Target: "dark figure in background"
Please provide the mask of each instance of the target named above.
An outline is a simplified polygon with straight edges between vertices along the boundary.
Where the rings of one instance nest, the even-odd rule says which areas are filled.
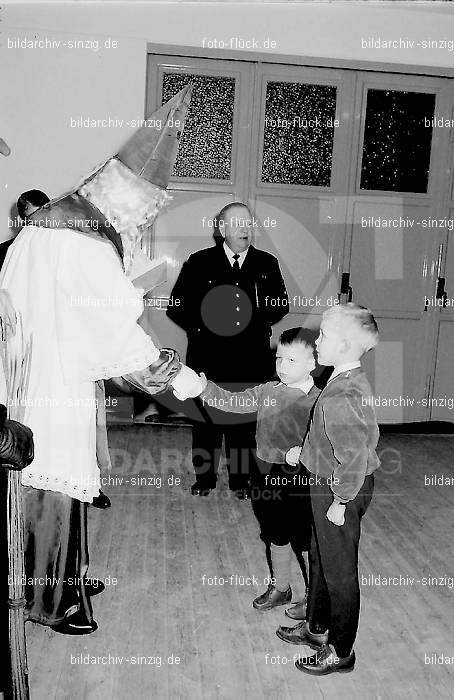
[[[18,225],[26,225],[27,216],[30,216],[35,211],[49,202],[49,197],[43,192],[39,190],[30,190],[21,194],[17,201],[16,205],[19,217],[22,223]],[[14,237],[4,242],[0,243],[0,270],[3,265],[8,249],[15,239]]]
[[[167,314],[173,321],[186,331],[188,339],[187,362],[194,370],[203,372],[223,388],[232,391],[240,391],[271,379],[274,374],[274,358],[270,345],[271,327],[288,313],[288,297],[277,259],[270,253],[256,249],[251,243],[253,235],[253,220],[246,205],[235,202],[225,206],[215,218],[215,246],[192,253],[184,264],[172,292]],[[193,425],[193,463],[196,479],[191,489],[194,495],[206,495],[215,488],[223,438],[225,442],[225,452],[229,473],[229,487],[240,499],[249,497],[249,477],[253,462],[256,426],[254,416],[227,414],[199,402],[198,411],[204,418]]]
[[[27,222],[27,217],[46,204],[50,201],[49,197],[42,191],[33,189],[25,192],[20,195],[17,201],[17,208],[19,216],[25,225]]]

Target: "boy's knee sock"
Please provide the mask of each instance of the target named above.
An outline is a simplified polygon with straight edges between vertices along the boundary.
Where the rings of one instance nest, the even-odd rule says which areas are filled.
[[[271,543],[271,557],[276,589],[283,592],[287,590],[290,584],[290,569],[291,565],[292,549],[290,544],[288,544],[281,546]]]
[[[309,587],[308,570],[308,552],[301,550],[297,543],[291,541],[291,546],[294,553],[299,566],[300,571],[305,585],[305,590],[306,596]]]

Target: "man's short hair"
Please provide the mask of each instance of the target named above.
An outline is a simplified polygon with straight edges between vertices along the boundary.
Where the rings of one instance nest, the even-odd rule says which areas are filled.
[[[226,215],[231,208],[236,207],[243,207],[249,211],[248,205],[242,202],[228,202],[213,219],[213,235],[217,242],[221,241],[222,242],[224,238],[221,233],[220,228],[220,224],[224,223],[227,219]]]
[[[17,201],[17,207],[18,213],[21,219],[26,219],[26,207],[28,203],[35,207],[39,208],[45,205],[50,201],[49,197],[43,192],[39,190],[33,189],[22,193],[19,197]]]
[[[313,351],[315,346],[313,340],[313,333],[308,329],[300,327],[294,327],[283,331],[279,336],[278,343],[282,345],[288,345],[298,344],[302,345],[308,349]]]
[[[379,341],[379,333],[376,321],[370,309],[352,302],[334,306],[324,312],[323,317],[329,319],[338,320],[346,337],[350,337],[354,336],[358,341],[364,353],[375,347]]]

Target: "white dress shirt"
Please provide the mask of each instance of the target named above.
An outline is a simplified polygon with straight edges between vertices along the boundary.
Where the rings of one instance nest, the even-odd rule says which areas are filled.
[[[306,394],[308,394],[314,385],[314,382],[311,376],[309,379],[303,382],[299,382],[292,384],[285,385],[291,388],[295,388],[299,389]],[[280,383],[275,386],[279,386],[285,384],[282,382],[278,382]]]
[[[286,385],[290,388],[295,388],[299,389],[305,393],[307,395],[314,385],[313,377],[309,377],[309,379],[303,382],[299,382],[292,384],[290,384]]]
[[[355,361],[348,363],[342,364],[334,368],[333,372],[328,381],[329,382],[341,373],[361,367],[361,361]]]
[[[223,246],[225,252],[230,263],[232,267],[235,261],[234,257],[234,253],[224,241]],[[241,268],[247,254],[249,247],[246,250],[239,254],[238,261],[240,269]]]

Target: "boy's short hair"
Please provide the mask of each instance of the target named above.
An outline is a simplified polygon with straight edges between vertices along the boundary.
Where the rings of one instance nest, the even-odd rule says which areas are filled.
[[[310,329],[299,327],[295,327],[283,331],[279,337],[278,342],[279,344],[284,345],[300,344],[313,351],[315,347],[315,344]]]
[[[324,312],[323,317],[329,319],[341,316],[346,323],[342,325],[342,329],[346,334],[348,338],[352,330],[354,331],[355,339],[357,339],[363,352],[364,353],[375,347],[379,341],[379,333],[376,321],[370,309],[352,302],[334,306]]]

